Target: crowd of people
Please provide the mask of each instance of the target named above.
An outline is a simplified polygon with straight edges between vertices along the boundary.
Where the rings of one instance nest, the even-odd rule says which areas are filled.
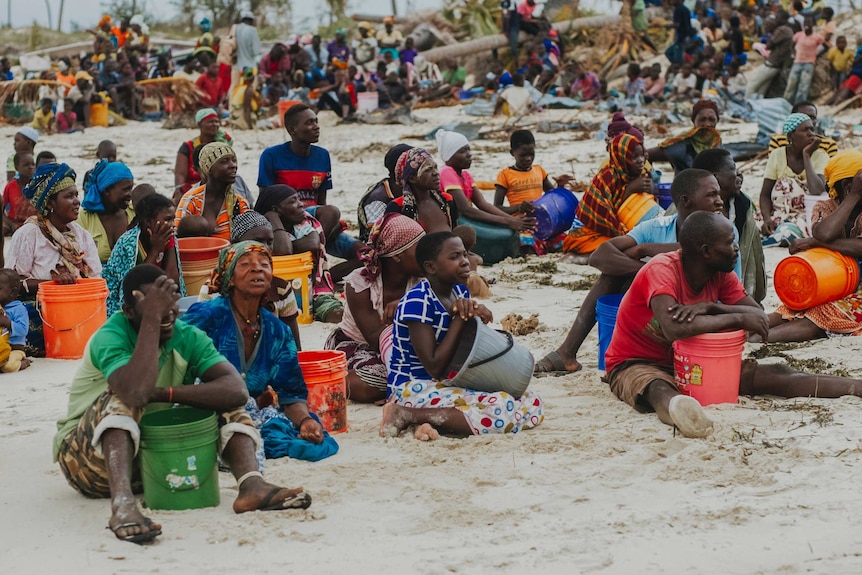
[[[326,194],[333,187],[331,156],[319,143],[318,110],[304,102],[291,105],[281,117],[288,140],[261,151],[256,192],[239,175],[233,137],[224,131],[224,82],[253,84],[260,73],[289,89],[321,89],[318,106],[345,117],[355,106],[355,70],[377,60],[380,73],[410,82],[419,57],[389,19],[379,31],[361,22],[359,39],[350,46],[341,32],[325,48],[320,38],[293,38],[262,56],[250,13],[220,41],[202,21],[201,57],[213,53],[205,75],[219,94],[195,113],[199,134],[178,147],[171,198],[136,180],[110,140],[100,142],[94,167],[81,177],[53,153],[35,150],[42,132],[28,125],[16,132],[3,197],[3,230],[11,239],[0,280],[0,360],[4,372],[24,369],[45,350],[36,295],[41,283],[74,284],[83,277],[107,280],[109,319],[92,338],[71,386],[68,414],[59,422],[53,453],[69,483],[86,496],[112,498],[111,529],[119,539],[143,544],[161,535],[161,526],[143,515],[132,495],[141,487],[137,465],[141,416],[150,405],[188,404],[221,413],[219,453],[237,480],[236,512],[308,508],[312,499],[303,489],[272,485],[263,479],[264,459],[288,456],[317,460],[336,454],[338,446],[311,409],[298,357],[301,344],[297,302],[291,284],[273,275],[273,256],[310,253],[313,319],[334,325],[323,347],[344,352],[347,362],[346,392],[351,401],[382,404],[380,435],[397,435],[411,427],[416,439],[518,432],[540,426],[546,414],[541,397],[531,389],[520,395],[449,385],[449,367],[471,322],[492,322],[492,312],[478,300],[486,284],[476,272],[481,260],[472,250],[484,225],[508,232],[526,256],[567,251],[600,271],[562,345],[535,363],[535,376],[563,375],[583,369],[577,353],[596,322],[596,301],[604,295],[625,294],[605,361],[610,392],[637,410],[650,410],[688,437],[706,437],[714,425],[695,399],[680,394],[673,376],[672,341],[733,328],[747,331],[752,341],[797,341],[862,333],[862,291],[804,311],[781,307],[768,315],[760,305],[768,293],[763,249],[781,245],[794,253],[821,246],[856,259],[862,255],[862,151],[844,149],[816,132],[817,108],[807,100],[805,51],[812,42],[813,16],[786,19],[779,11],[773,21],[801,26],[785,93],[795,105],[773,140],[757,203],[742,193],[743,176],[718,132],[721,108],[695,83],[693,92],[667,91],[693,99],[691,129],[648,149],[642,129],[615,112],[606,129],[606,156],[573,213],[573,227],[555,237],[537,237],[536,201],[554,189],[567,193],[565,175],[554,178],[536,162],[537,144],[530,130],[513,130],[509,142],[513,165],[501,167],[489,202],[469,171],[474,157],[468,137],[454,131],[437,130],[434,151],[397,142],[380,160],[387,176],[371,185],[355,207],[360,231],[355,238]],[[739,393],[802,397],[862,396],[862,379],[808,374],[751,360],[742,365]],[[106,53],[100,72],[136,75],[133,57],[146,53],[146,29],[139,20],[115,27],[104,17],[94,34]],[[229,241],[202,292],[187,294],[177,239],[202,236]],[[681,56],[683,79],[710,47],[721,40],[721,15],[707,13],[710,43],[697,47],[694,32],[682,25],[682,3],[675,5],[676,40],[667,57]],[[559,73],[562,54],[546,23],[518,5],[510,20],[550,45],[539,63],[538,83],[552,64]],[[751,22],[767,27],[747,5],[729,19],[727,66],[738,63]],[[660,210],[654,196],[661,163],[671,164],[671,206]],[[418,87],[417,97],[464,86],[458,65],[436,83]],[[602,91],[580,64],[573,65],[579,95]],[[83,69],[75,73],[78,91],[85,93],[94,76]],[[222,67],[228,39],[234,40],[238,63]],[[199,298],[178,322],[178,300],[185,295]],[[498,70],[515,88],[524,86],[524,74]],[[631,219],[632,201],[656,204]],[[319,88],[333,69],[338,87]],[[808,196],[817,202],[809,217],[804,208]],[[630,83],[638,84],[641,72],[630,69]],[[239,64],[248,55],[258,72]]]

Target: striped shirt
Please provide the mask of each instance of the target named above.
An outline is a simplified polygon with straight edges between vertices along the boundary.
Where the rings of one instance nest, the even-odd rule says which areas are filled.
[[[831,158],[837,154],[838,150],[836,142],[832,139],[824,136],[820,136],[821,139],[819,149],[823,151]],[[777,148],[787,146],[789,143],[785,134],[774,134],[771,138],[769,144],[769,151],[771,152]]]

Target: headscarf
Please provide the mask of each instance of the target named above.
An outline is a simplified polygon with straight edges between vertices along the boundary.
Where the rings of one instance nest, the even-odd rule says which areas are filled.
[[[221,250],[217,268],[214,270],[210,280],[211,291],[217,292],[223,296],[230,297],[232,290],[230,283],[234,273],[237,262],[243,255],[256,252],[265,254],[271,260],[271,254],[262,243],[254,241],[243,241],[229,246]]]
[[[694,122],[701,111],[708,109],[712,109],[715,113],[717,118],[720,116],[718,106],[713,100],[702,98],[692,107],[691,121]]]
[[[397,163],[395,171],[396,183],[402,186],[403,191],[402,214],[415,220],[417,219],[416,200],[411,188],[410,181],[414,176],[420,175],[432,167],[437,167],[429,151],[419,148],[412,148],[402,154]],[[448,205],[437,189],[431,189],[430,195],[448,215]]]
[[[839,152],[829,160],[824,169],[824,175],[826,182],[828,191],[831,198],[837,199],[837,192],[834,185],[845,179],[852,178],[862,169],[862,152],[855,150],[844,150]]]
[[[135,179],[131,171],[123,162],[110,162],[103,157],[89,173],[84,182],[85,192],[82,206],[87,212],[103,213],[105,209],[102,198],[102,194],[119,181],[127,179]]]
[[[783,124],[783,132],[785,135],[789,134],[797,129],[800,125],[806,121],[810,121],[812,119],[809,116],[803,113],[797,113],[799,112],[790,114]]]
[[[286,185],[279,184],[266,187],[261,189],[257,200],[254,207],[254,211],[261,214],[264,214],[270,211],[283,201],[288,198],[298,193],[294,188]]]
[[[202,108],[197,111],[195,115],[195,123],[199,124],[204,121],[213,117],[218,118],[218,115],[215,109],[211,108]]]
[[[22,135],[32,141],[34,144],[37,143],[41,135],[40,131],[30,126],[23,126],[17,130],[17,133]]]
[[[213,165],[221,158],[228,155],[236,157],[235,153],[229,145],[223,142],[216,141],[205,145],[202,149],[199,156],[199,164],[201,169],[201,173],[208,176]]]
[[[642,142],[644,140],[644,136],[641,130],[628,122],[622,112],[618,112],[613,115],[612,120],[608,125],[606,132],[607,138],[610,140],[616,136],[624,133],[632,135]]]
[[[209,19],[210,18],[205,17],[199,22],[199,27],[201,31],[206,33],[211,31],[211,23]]]
[[[238,242],[245,234],[254,229],[261,227],[265,227],[271,230],[272,226],[268,219],[260,213],[254,210],[248,210],[235,217],[233,224],[230,241],[234,243]]]
[[[663,141],[659,145],[660,148],[667,148],[674,144],[681,142],[686,142],[691,144],[695,156],[704,150],[718,148],[721,144],[721,136],[719,132],[713,128],[705,127],[694,127],[679,136],[669,138]]]
[[[469,145],[469,141],[465,136],[457,132],[441,129],[436,132],[435,137],[439,155],[444,163],[449,161],[453,155],[463,148]]]
[[[412,146],[401,143],[390,148],[387,152],[384,159],[384,164],[389,174],[389,178],[392,183],[395,183],[396,177],[395,172],[398,161],[402,154],[412,148]]]
[[[633,154],[635,147],[643,144],[640,140],[629,134],[618,134],[609,145],[609,163],[600,170],[593,180],[578,207],[576,215],[586,228],[604,236],[615,237],[626,233],[618,215],[619,208],[621,207],[626,186],[633,178],[628,172],[628,164]]]
[[[76,174],[72,168],[65,164],[50,163],[39,166],[27,186],[21,191],[31,203],[41,217],[47,216],[47,200],[51,197],[70,187],[75,186]]]
[[[424,228],[415,221],[398,213],[389,213],[379,218],[372,228],[370,233],[367,247],[360,251],[358,256],[364,267],[361,273],[367,280],[374,281],[380,275],[382,267],[380,263],[380,258],[393,257],[402,253],[417,243],[425,234]]]
[[[104,14],[100,19],[97,24],[97,28],[103,28],[104,26],[108,26],[110,25],[112,21],[112,17],[108,14]]]

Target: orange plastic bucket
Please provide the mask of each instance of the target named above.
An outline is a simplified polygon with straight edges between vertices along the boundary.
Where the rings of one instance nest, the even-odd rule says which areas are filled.
[[[77,284],[70,286],[62,285],[52,281],[40,283],[37,294],[37,301],[43,325],[46,356],[55,359],[78,359],[82,357],[86,345],[90,338],[105,322],[107,318],[106,302],[108,291],[105,280],[100,278],[79,279]]]
[[[178,248],[180,255],[180,259],[182,263],[206,260],[218,259],[219,253],[222,249],[230,245],[229,241],[221,238],[203,237],[191,237],[187,238],[178,238]]]
[[[675,380],[681,393],[691,396],[704,406],[719,403],[738,403],[738,398],[743,349],[746,339],[746,334],[744,330],[705,334],[673,342],[674,358]]]
[[[308,391],[308,404],[309,410],[317,414],[325,430],[332,434],[342,433],[348,430],[347,413],[347,399],[346,386],[347,364],[344,352],[333,350],[323,350],[319,351],[298,351],[299,362]]]
[[[297,319],[299,324],[307,325],[313,323],[313,317],[311,313],[310,280],[310,275],[313,269],[313,258],[310,251],[298,254],[272,257],[273,263],[273,275],[294,284],[296,279],[300,281],[299,291],[300,289],[301,312]],[[296,284],[293,289],[297,289]]]
[[[92,103],[90,106],[90,126],[108,127],[109,125],[108,103]]]
[[[277,103],[279,125],[283,128],[283,121],[284,115],[288,109],[295,105],[303,103],[298,100],[282,100]]]
[[[639,223],[659,216],[662,212],[661,208],[652,194],[646,193],[636,193],[629,196],[623,203],[620,208],[618,213],[620,222],[623,224],[626,232],[632,229]]]
[[[825,248],[816,247],[785,258],[777,265],[774,275],[774,284],[776,293],[782,302],[792,310],[805,310],[816,306],[843,298],[856,290],[860,279],[859,267],[855,259]]]
[[[212,274],[213,266],[207,270],[195,271],[190,271],[184,268],[182,274],[187,296],[196,296],[200,294],[200,291],[204,284],[208,281]]]

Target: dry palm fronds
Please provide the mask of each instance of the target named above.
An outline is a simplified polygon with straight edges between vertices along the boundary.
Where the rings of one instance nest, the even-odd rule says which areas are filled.
[[[175,110],[183,111],[196,109],[199,105],[200,98],[206,95],[193,83],[185,78],[175,78],[169,77],[165,78],[146,79],[136,82],[137,86],[147,89],[151,89],[157,92],[162,96],[168,96],[173,97]]]
[[[33,79],[21,81],[15,80],[0,82],[0,106],[14,101],[21,104],[38,104],[38,93],[41,86],[50,86],[68,88],[68,85],[58,81],[50,80]]]

